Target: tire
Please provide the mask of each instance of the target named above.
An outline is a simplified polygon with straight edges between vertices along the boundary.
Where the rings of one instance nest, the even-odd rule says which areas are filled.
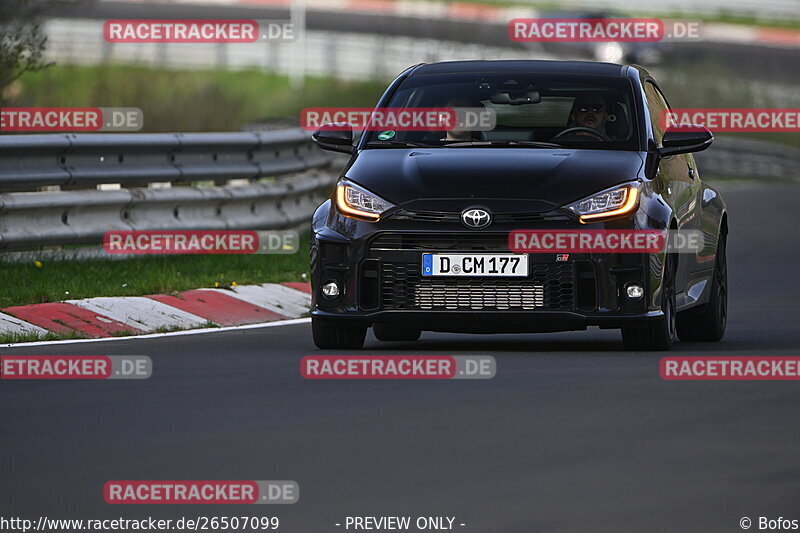
[[[627,350],[646,351],[669,351],[674,342],[676,334],[676,315],[675,311],[676,305],[675,278],[677,263],[675,254],[667,254],[661,288],[663,316],[659,320],[649,322],[643,327],[622,328],[622,336],[624,345]]]
[[[413,328],[379,323],[375,323],[373,326],[373,333],[378,340],[383,341],[415,341],[419,339],[421,335],[421,331]]]
[[[359,349],[363,347],[365,339],[367,326],[345,326],[326,324],[317,319],[312,316],[312,331],[314,344],[321,349]]]
[[[727,304],[728,290],[726,250],[727,246],[727,237],[726,233],[721,233],[717,248],[716,258],[711,287],[711,295],[707,304],[679,313],[677,319],[677,332],[680,339],[685,342],[717,342],[723,338],[727,322]]]

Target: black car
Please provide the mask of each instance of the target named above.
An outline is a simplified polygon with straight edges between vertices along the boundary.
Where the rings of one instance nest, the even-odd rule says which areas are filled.
[[[365,131],[354,147],[352,131],[339,125],[322,126],[312,137],[323,148],[352,154],[330,199],[320,206],[313,216],[311,258],[313,301],[312,318],[314,343],[320,348],[361,348],[369,326],[380,341],[413,341],[424,331],[483,333],[548,332],[585,329],[589,326],[620,329],[627,349],[668,350],[677,336],[684,341],[718,341],[726,327],[727,272],[726,263],[727,212],[719,192],[702,182],[691,153],[707,148],[714,138],[706,128],[665,130],[661,118],[669,104],[654,79],[642,68],[604,62],[518,61],[465,61],[418,65],[405,70],[388,88],[376,108],[435,107],[455,100],[493,111],[497,122],[491,130],[462,132],[451,140],[449,131]],[[571,229],[703,231],[702,247],[694,253],[524,253],[522,270],[507,276],[438,275],[430,270],[430,258],[469,257],[473,260],[509,256],[509,233],[521,229],[558,230]]]

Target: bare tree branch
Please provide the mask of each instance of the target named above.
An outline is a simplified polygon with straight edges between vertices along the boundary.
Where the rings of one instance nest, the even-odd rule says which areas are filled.
[[[41,20],[44,13],[58,5],[76,5],[85,1],[81,0],[0,0],[0,104],[3,104],[3,94],[8,86],[27,72],[39,71],[51,65],[44,61],[43,56],[47,43],[47,38],[41,28]]]

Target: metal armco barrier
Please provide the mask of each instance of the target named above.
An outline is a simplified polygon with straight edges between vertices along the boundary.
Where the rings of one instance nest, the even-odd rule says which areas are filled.
[[[327,169],[333,161],[312,143],[308,134],[298,129],[261,133],[131,134],[89,134],[0,136],[0,251],[25,250],[47,245],[99,244],[106,230],[224,229],[283,229],[303,224],[330,192],[337,174]],[[763,179],[797,179],[800,162],[800,151],[784,146],[747,139],[718,138],[710,150],[696,155],[703,177],[721,176]],[[199,181],[223,182],[230,179],[249,180],[243,185],[187,186]],[[86,187],[90,188],[47,192],[32,192],[43,186]],[[120,190],[96,190],[96,184],[122,184]],[[167,188],[147,187],[159,183],[178,185]],[[263,177],[275,178],[266,182],[252,182]]]
[[[0,250],[21,250],[44,245],[98,243],[108,230],[209,229],[278,229],[296,226],[308,220],[330,191],[336,176],[325,170],[331,163],[330,158],[312,143],[309,135],[300,129],[260,133],[130,134],[89,134],[0,136]],[[34,192],[40,187],[53,185],[68,187],[93,187],[89,189]],[[199,181],[214,181],[217,186],[170,186],[166,188],[146,187],[150,184],[188,185]],[[230,179],[251,181],[267,177],[273,180],[235,185],[218,185]],[[97,184],[120,184],[123,188],[116,190],[95,190]]]
[[[790,146],[741,137],[717,137],[709,150],[694,154],[702,177],[728,177],[748,179],[777,179],[797,181],[800,177],[800,149]]]

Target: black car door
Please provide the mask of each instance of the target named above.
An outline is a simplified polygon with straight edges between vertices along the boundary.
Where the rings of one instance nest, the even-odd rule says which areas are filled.
[[[700,207],[698,197],[700,189],[699,180],[695,174],[694,161],[690,154],[682,154],[660,159],[656,175],[656,185],[672,208],[680,230],[691,230],[699,228],[698,214]],[[664,132],[664,118],[670,107],[660,90],[651,79],[644,81],[644,88],[650,115],[654,138],[660,147]],[[678,269],[676,280],[677,304],[679,308],[687,301],[685,292],[691,272],[696,270],[695,254],[680,253],[678,257]]]

